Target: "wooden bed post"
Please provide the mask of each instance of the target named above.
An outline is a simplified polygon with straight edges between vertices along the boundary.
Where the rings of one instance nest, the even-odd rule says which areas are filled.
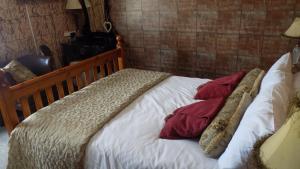
[[[116,36],[117,43],[116,47],[121,50],[121,53],[119,57],[118,58],[119,69],[121,70],[125,68],[125,50],[124,52],[122,37],[119,35]]]
[[[3,79],[5,79],[4,76],[5,76],[4,72],[0,71],[0,80],[1,78],[0,85],[0,106],[2,118],[6,129],[7,129],[8,133],[10,134],[17,124],[19,123],[19,119],[18,119],[15,107],[15,103],[10,92],[9,85],[10,84]]]

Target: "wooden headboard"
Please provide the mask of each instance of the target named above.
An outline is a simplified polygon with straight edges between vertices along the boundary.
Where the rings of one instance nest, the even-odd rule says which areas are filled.
[[[20,120],[16,110],[16,106],[17,104],[21,105],[22,114],[25,118],[34,112],[54,102],[55,101],[54,90],[58,93],[58,99],[62,99],[65,95],[69,95],[75,91],[80,89],[99,79],[109,75],[124,68],[124,51],[122,45],[122,40],[120,36],[117,36],[117,48],[115,49],[80,62],[76,64],[58,69],[52,72],[35,78],[13,86],[11,86],[5,81],[0,81],[0,104],[1,112],[5,127],[9,133],[20,123]],[[33,98],[35,110],[33,111],[29,104],[29,98]],[[46,96],[47,103],[43,102],[41,95],[43,92]],[[0,72],[0,79],[3,79],[4,74]]]

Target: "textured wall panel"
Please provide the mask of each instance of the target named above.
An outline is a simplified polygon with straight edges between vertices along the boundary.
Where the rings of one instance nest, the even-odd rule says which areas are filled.
[[[171,72],[180,75],[209,77],[227,74],[239,70],[244,69],[248,70],[254,67],[259,67],[267,69],[279,56],[292,49],[295,42],[281,37],[280,34],[287,29],[295,16],[300,15],[300,0],[110,0],[111,4],[111,13],[115,27],[120,34],[124,36],[128,58],[127,61],[130,67],[134,67]]]
[[[75,30],[75,26],[72,15],[66,12],[65,7],[65,0],[58,0],[54,1],[50,0],[1,0],[0,3],[0,61],[9,60],[23,55],[36,54],[36,48],[42,44],[46,44],[52,51],[54,53],[56,66],[60,66],[61,52],[60,43],[61,43],[67,40],[63,37],[63,32],[68,31]],[[32,27],[33,33],[31,32],[30,25],[26,10],[27,5],[28,12]]]

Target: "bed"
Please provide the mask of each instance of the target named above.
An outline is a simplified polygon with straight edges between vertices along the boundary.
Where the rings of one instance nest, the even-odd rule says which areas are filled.
[[[88,169],[109,168],[114,169],[155,168],[159,169],[170,168],[178,169],[187,168],[209,169],[226,168],[240,168],[245,161],[250,148],[255,142],[255,138],[274,132],[274,113],[267,110],[259,115],[251,115],[257,106],[253,105],[243,119],[237,131],[224,154],[218,159],[207,157],[199,146],[198,140],[189,139],[173,140],[159,139],[159,133],[164,124],[164,119],[176,109],[197,102],[194,98],[195,91],[199,85],[207,83],[209,79],[192,78],[176,76],[171,76],[167,74],[158,75],[147,72],[138,73],[128,70],[126,76],[145,76],[146,87],[142,93],[139,87],[136,96],[129,102],[121,103],[121,109],[112,114],[100,127],[95,127],[93,134],[85,137],[84,150],[80,146],[78,152],[83,155],[80,161],[58,161],[62,159],[68,159],[68,155],[72,156],[77,154],[67,153],[60,157],[56,157],[44,164],[48,156],[52,155],[52,150],[47,149],[46,145],[35,145],[34,136],[38,140],[40,129],[36,130],[37,134],[28,133],[19,139],[30,145],[29,147],[43,152],[39,159],[34,159],[29,149],[19,150],[14,154],[27,152],[26,160],[35,160],[40,168],[52,168],[51,164],[64,168],[84,168]],[[66,106],[80,107],[80,103],[74,103],[76,96],[83,94],[82,104],[90,104],[93,100],[102,104],[101,100],[106,100],[113,108],[115,103],[114,97],[110,98],[110,93],[118,92],[121,98],[123,94],[118,91],[111,92],[107,91],[101,95],[94,95],[93,87],[97,86],[105,90],[110,90],[108,79],[123,79],[120,72],[124,72],[124,52],[120,35],[117,40],[117,49],[105,53],[74,65],[69,66],[15,86],[9,87],[2,81],[0,89],[0,101],[1,111],[6,128],[13,138],[24,132],[26,127],[33,124],[42,125],[33,121],[41,117],[42,112],[52,120],[51,110],[56,110],[55,106],[67,111]],[[51,129],[51,135],[55,135],[65,123],[76,129],[76,124],[66,118]],[[21,103],[25,119],[22,123],[18,117],[15,107],[16,103]],[[52,145],[58,154],[64,147],[55,147],[55,144],[59,145],[60,141],[56,140],[62,135],[53,136]],[[9,158],[10,168],[18,168],[12,162],[25,160],[11,156]],[[246,139],[248,134],[242,134],[248,129],[252,138],[239,143],[241,134]],[[36,110],[32,110],[28,103],[28,97],[33,97]],[[77,131],[69,140],[73,145],[73,139],[81,138],[81,133]],[[250,126],[248,121],[255,121],[261,128]],[[55,100],[52,87],[56,88],[59,98]],[[37,168],[26,164],[22,162],[19,166],[26,168]],[[47,96],[47,103],[41,99],[41,91]],[[264,98],[257,97],[254,101],[259,103],[264,102]],[[10,141],[11,146],[18,144],[14,141]],[[156,83],[148,83],[152,77]],[[94,119],[89,117],[90,123],[94,123]],[[236,161],[232,165],[228,160]],[[127,84],[119,83],[125,88]],[[241,150],[233,151],[240,146]],[[130,77],[132,81],[139,80]],[[128,86],[129,93],[132,86]],[[44,141],[49,138],[52,136],[47,136]],[[34,111],[39,112],[32,115]],[[22,144],[18,147],[23,148]],[[268,104],[271,101],[267,99]],[[246,145],[247,151],[244,151]]]
[[[191,78],[175,76],[172,76],[157,85],[142,95],[120,113],[92,138],[87,148],[87,153],[85,161],[86,168],[96,169],[97,168],[125,168],[129,169],[150,168],[169,168],[180,169],[184,168],[215,169],[218,165],[216,159],[206,157],[199,147],[198,140],[167,140],[158,138],[159,133],[164,124],[164,119],[167,115],[172,113],[175,109],[195,102],[193,96],[198,85],[207,82],[208,79]]]

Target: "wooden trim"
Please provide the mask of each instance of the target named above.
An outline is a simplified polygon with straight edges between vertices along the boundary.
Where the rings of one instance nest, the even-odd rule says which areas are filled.
[[[101,79],[102,78],[108,75],[105,72],[105,65],[109,65],[107,67],[108,74],[115,72],[118,70],[124,69],[124,52],[122,44],[122,40],[120,36],[117,36],[117,48],[99,55],[93,57],[80,62],[76,64],[61,68],[49,73],[10,87],[8,83],[4,81],[4,73],[0,71],[0,103],[1,113],[6,128],[9,134],[20,122],[18,116],[16,112],[16,105],[17,101],[20,101],[22,108],[24,117],[28,117],[32,113],[30,109],[30,105],[28,103],[28,97],[33,96],[34,103],[37,110],[44,107],[42,98],[41,97],[41,91],[45,91],[47,97],[48,105],[55,101],[53,92],[52,87],[56,86],[59,97],[61,100],[65,95],[66,93],[70,94],[74,92],[74,79],[76,79],[77,83],[79,89],[86,86],[94,81],[98,80],[98,72],[97,67],[101,67],[100,68]],[[68,92],[64,92],[63,81],[66,85]],[[118,63],[115,63],[117,59]]]

